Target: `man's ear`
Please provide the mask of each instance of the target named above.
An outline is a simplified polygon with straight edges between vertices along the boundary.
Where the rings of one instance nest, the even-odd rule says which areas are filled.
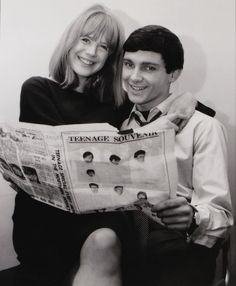
[[[176,81],[179,77],[182,71],[181,69],[178,69],[174,71],[169,74],[169,82],[172,83]]]

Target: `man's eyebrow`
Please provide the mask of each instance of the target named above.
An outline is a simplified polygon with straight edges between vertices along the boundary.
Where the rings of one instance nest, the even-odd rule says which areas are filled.
[[[145,61],[147,62],[141,62],[142,65],[151,65],[160,66],[160,64],[158,63],[153,62],[149,61]]]
[[[160,64],[158,63],[153,62],[149,61],[146,61],[138,63],[141,65],[151,65],[160,66]],[[130,61],[130,62],[134,62],[132,59],[124,57],[123,60]]]

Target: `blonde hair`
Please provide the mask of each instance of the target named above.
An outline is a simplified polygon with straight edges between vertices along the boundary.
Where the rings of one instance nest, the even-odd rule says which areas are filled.
[[[123,91],[121,81],[121,64],[122,48],[124,41],[124,33],[123,28],[115,16],[101,5],[96,4],[86,10],[73,21],[65,31],[62,36],[51,58],[49,65],[49,75],[55,80],[61,84],[63,88],[74,88],[79,86],[79,80],[76,74],[71,67],[69,60],[69,51],[77,44],[80,37],[92,34],[95,39],[104,35],[108,44],[109,54],[103,68],[94,75],[90,77],[86,86],[87,90],[94,91],[101,103],[106,100],[105,96],[112,97],[118,107],[122,102],[120,95]]]

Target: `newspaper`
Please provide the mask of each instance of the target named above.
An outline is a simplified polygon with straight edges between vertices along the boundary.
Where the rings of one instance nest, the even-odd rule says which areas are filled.
[[[140,209],[152,216],[151,207],[156,203],[176,195],[177,181],[177,170],[174,152],[174,145],[175,137],[174,130],[156,130],[144,133],[126,132],[120,134],[117,129],[108,124],[80,124],[52,126],[24,123],[5,123],[0,123],[0,168],[2,172],[8,175],[11,181],[35,199],[63,210],[78,214],[83,213]]]

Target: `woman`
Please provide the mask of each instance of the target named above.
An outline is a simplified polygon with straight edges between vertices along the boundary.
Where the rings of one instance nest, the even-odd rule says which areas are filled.
[[[25,81],[21,90],[20,113],[20,121],[24,122],[53,125],[107,122],[117,127],[127,116],[130,110],[130,105],[123,105],[122,109],[116,108],[123,102],[115,102],[114,98],[120,98],[116,94],[122,92],[120,78],[120,58],[124,37],[122,29],[113,15],[100,5],[94,5],[88,9],[75,19],[64,33],[52,56],[49,67],[50,79],[41,77],[33,77]],[[121,251],[119,245],[121,240],[122,248],[123,270],[129,261],[126,255],[126,251],[134,233],[128,217],[121,212],[80,215],[71,214],[34,200],[23,191],[19,191],[16,196],[15,207],[13,218],[14,225],[13,232],[13,243],[21,265],[21,284],[27,286],[68,285],[73,269],[79,269],[76,278],[76,285],[94,285],[99,286],[114,285],[121,285],[121,276],[120,261]],[[130,247],[128,257],[132,257]]]
[[[56,125],[106,122],[118,126],[122,119],[117,117],[117,109],[114,102],[114,94],[121,91],[120,79],[118,74],[121,49],[124,39],[123,31],[120,25],[113,15],[100,5],[94,5],[76,18],[64,33],[52,56],[49,67],[50,79],[41,77],[33,77],[25,81],[21,90],[20,113],[20,121],[41,124]],[[122,213],[108,214],[74,215],[33,200],[25,192],[19,191],[16,197],[15,208],[13,218],[14,223],[13,236],[14,246],[25,275],[24,285],[64,285],[71,271],[75,264],[80,264],[81,280],[81,285],[90,285],[89,279],[93,280],[93,275],[96,275],[96,285],[109,285],[104,278],[106,273],[97,276],[95,271],[85,265],[87,261],[91,260],[90,264],[95,265],[97,270],[102,264],[102,259],[96,260],[99,256],[99,248],[95,258],[85,252],[93,246],[95,240],[106,242],[103,233],[113,240],[113,232],[108,229],[95,230],[104,227],[108,227],[114,230],[122,236],[125,226],[125,222]],[[117,278],[114,274],[114,280],[109,280],[110,285],[115,285]],[[110,271],[111,261],[103,268]],[[109,250],[105,256],[109,262]],[[81,262],[78,261],[81,253]]]

